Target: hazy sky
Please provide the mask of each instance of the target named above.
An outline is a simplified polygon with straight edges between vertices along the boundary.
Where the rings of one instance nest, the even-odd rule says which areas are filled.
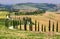
[[[30,2],[35,3],[52,3],[59,4],[60,2],[60,0],[0,0],[0,3],[3,4],[11,4],[22,3]]]

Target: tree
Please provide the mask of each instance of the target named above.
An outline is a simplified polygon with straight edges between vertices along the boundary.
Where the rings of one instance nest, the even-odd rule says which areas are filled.
[[[31,31],[32,31],[32,23],[31,18],[29,18],[29,22],[30,22],[29,26]]]
[[[21,29],[21,19],[19,22],[20,26],[20,31]]]
[[[43,25],[42,23],[42,27],[41,31],[43,32]]]
[[[13,20],[13,27],[14,29],[16,25],[16,21],[14,20]]]
[[[35,19],[35,32],[37,29],[36,30],[37,22]]]
[[[38,32],[39,30],[39,21],[38,23]]]
[[[9,25],[9,19],[6,19],[5,21],[5,25],[8,29]]]
[[[53,21],[52,31],[54,32],[54,23]]]
[[[46,32],[46,26],[44,26],[44,32]]]
[[[50,32],[51,21],[49,19],[49,30]]]
[[[26,18],[23,18],[24,24],[24,30],[28,30],[26,28],[27,22]]]
[[[56,28],[56,32],[58,32],[58,22],[57,20]]]

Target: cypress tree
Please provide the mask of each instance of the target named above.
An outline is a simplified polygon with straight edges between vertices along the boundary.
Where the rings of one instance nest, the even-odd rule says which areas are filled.
[[[52,31],[54,32],[54,23],[53,21]]]
[[[18,25],[18,20],[16,20],[16,24],[15,28],[17,29]]]
[[[36,30],[37,23],[36,25],[37,21],[35,19],[35,32],[37,29]]]
[[[20,31],[21,29],[21,20],[19,21],[20,23]]]
[[[13,28],[16,28],[17,24],[17,21],[15,20],[13,20]]]
[[[14,29],[16,24],[14,23],[16,23],[14,19],[13,22],[13,27]]]
[[[12,20],[10,20],[10,24],[12,27],[13,23],[12,25]]]
[[[32,31],[32,24],[30,22],[29,26],[31,31]]]
[[[44,32],[46,32],[46,26],[44,26]]]
[[[38,23],[38,32],[39,30],[39,21]]]
[[[9,19],[6,19],[5,21],[5,25],[8,29],[9,25]]]
[[[19,23],[18,19],[16,22],[17,25],[15,27],[17,30]]]
[[[26,28],[27,22],[26,18],[23,18],[24,22],[24,30],[28,30]]]
[[[43,25],[42,23],[42,27],[41,31],[43,32]]]
[[[58,32],[58,22],[57,20],[56,28],[56,32]]]
[[[32,32],[32,22],[30,17],[29,23],[30,21],[29,27]]]
[[[49,19],[49,30],[50,32],[50,28],[51,22],[50,24],[51,21]]]

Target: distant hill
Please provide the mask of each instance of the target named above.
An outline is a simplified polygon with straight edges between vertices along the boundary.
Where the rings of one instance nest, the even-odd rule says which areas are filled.
[[[41,9],[39,10],[43,9],[41,10],[51,11],[55,11],[60,9],[60,5],[54,4],[42,3],[18,3],[18,4],[6,5],[0,4],[0,9],[1,7],[6,9],[9,10],[18,9],[22,10],[20,9],[34,9],[32,10],[37,9]],[[57,6],[58,6],[58,7],[57,8]]]
[[[57,10],[60,10],[60,4],[56,4],[57,8]]]
[[[29,10],[30,9],[31,10],[38,9],[38,8],[30,6],[24,5],[15,5],[14,4],[13,9],[20,9],[20,10],[24,9],[25,11],[25,9]]]
[[[30,9],[28,8],[32,9],[30,8],[35,8],[45,10],[52,11],[56,11],[56,5],[54,4],[42,3],[19,3],[21,4],[16,4],[12,6],[15,7],[16,10],[19,6],[20,9],[24,7],[22,7],[21,8],[22,5],[26,8]],[[17,6],[18,6],[18,7],[17,8]],[[27,7],[28,6],[30,7]]]

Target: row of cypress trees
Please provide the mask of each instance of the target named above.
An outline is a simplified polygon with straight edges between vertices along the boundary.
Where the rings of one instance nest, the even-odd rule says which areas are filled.
[[[17,28],[17,24],[18,26],[20,24],[18,20],[12,20],[6,19],[5,21],[5,25],[8,29],[9,26],[13,26],[13,28]]]
[[[50,32],[51,28],[51,21],[49,19],[49,28],[48,26]],[[58,22],[57,20],[56,27],[56,32],[58,32]],[[54,23],[53,21],[52,30],[54,33]]]
[[[20,20],[12,20],[6,19],[5,21],[5,25],[8,29],[9,25],[9,21],[10,23],[10,25],[14,27],[12,28],[17,28],[18,25],[20,25],[20,31],[21,29],[22,22],[21,24],[22,21]],[[35,28],[35,32],[37,29],[37,25],[38,25],[38,30],[39,32],[40,23],[35,20],[35,24],[34,22]],[[24,30],[27,30],[27,19],[25,18],[23,18],[24,24]],[[33,26],[32,21],[30,17],[28,20],[30,23],[29,24],[29,28],[31,32],[32,30],[32,24]],[[43,31],[46,32],[46,25],[45,27],[42,23],[41,31],[45,30]],[[51,28],[51,21],[49,19],[49,28],[48,26],[50,32]],[[58,22],[57,20],[56,27],[56,32],[58,32]],[[52,30],[53,32],[54,30],[54,23],[53,21]],[[43,27],[44,27],[44,28],[43,29]],[[38,23],[38,24],[37,24],[37,23]]]

